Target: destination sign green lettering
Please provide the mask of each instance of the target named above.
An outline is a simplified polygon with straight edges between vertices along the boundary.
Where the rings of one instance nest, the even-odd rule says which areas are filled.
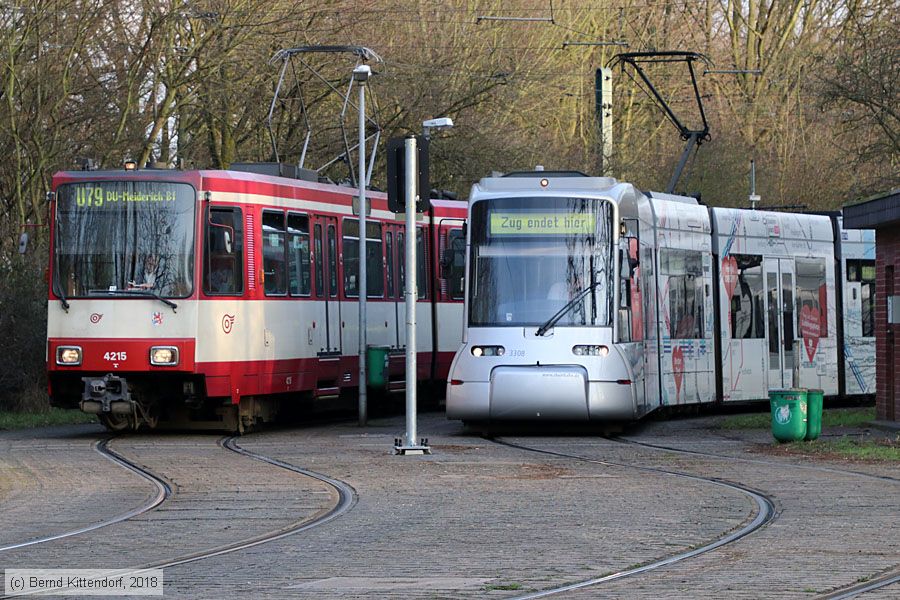
[[[79,186],[74,189],[76,203],[77,207],[98,208],[109,205],[135,203],[161,203],[176,202],[176,191],[172,189],[149,191],[132,191],[99,186]]]
[[[596,229],[596,215],[592,213],[575,214],[567,213],[513,213],[495,212],[490,215],[489,235],[554,235],[593,234]]]

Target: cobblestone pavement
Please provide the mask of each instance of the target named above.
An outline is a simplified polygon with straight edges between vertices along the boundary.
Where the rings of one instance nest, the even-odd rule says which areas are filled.
[[[512,598],[533,591],[594,578],[702,545],[748,523],[755,516],[755,503],[744,494],[703,482],[611,465],[554,457],[488,442],[436,413],[420,418],[420,433],[430,438],[433,456],[391,456],[392,440],[403,432],[403,418],[377,420],[363,430],[351,424],[323,425],[245,435],[239,442],[246,449],[349,482],[359,493],[359,503],[343,517],[308,532],[219,557],[166,569],[166,596],[179,598]],[[566,598],[808,598],[900,566],[898,482],[865,475],[900,476],[895,466],[824,463],[748,452],[755,443],[768,443],[765,433],[729,433],[729,438],[709,429],[707,420],[695,419],[651,424],[629,431],[625,438],[706,453],[729,454],[745,460],[725,460],[622,443],[590,434],[507,436],[509,442],[622,464],[647,466],[734,481],[772,496],[778,509],[778,518],[763,529],[734,544],[657,571],[558,596]],[[113,441],[113,449],[171,481],[176,494],[155,512],[63,542],[0,554],[0,565],[17,567],[132,567],[219,545],[282,527],[327,510],[336,501],[325,484],[228,452],[216,444],[215,435],[138,436]],[[22,488],[19,479],[1,481],[0,531],[6,531],[7,503],[24,502],[36,488]],[[34,454],[22,449],[18,459],[40,470],[54,467],[53,453],[44,455],[42,468],[31,456],[58,445],[59,439],[33,440]],[[121,489],[135,492],[150,486],[125,470],[110,476],[122,479]],[[100,487],[95,496],[106,499],[120,488],[119,479],[90,479]],[[91,501],[84,495],[69,502],[76,517]],[[866,598],[896,597],[897,588],[867,594]],[[81,464],[96,466],[109,461],[87,455]],[[44,474],[44,491],[62,475]]]
[[[600,590],[605,598],[795,598],[812,597],[900,568],[900,542],[898,522],[900,515],[900,472],[895,465],[853,464],[782,458],[746,452],[754,443],[769,444],[767,432],[755,432],[723,438],[694,421],[652,424],[627,437],[646,443],[700,452],[724,454],[747,460],[736,461],[671,453],[663,450],[621,445],[611,441],[567,440],[564,451],[582,456],[641,464],[741,483],[774,498],[779,515],[773,523],[736,544],[636,578],[614,581],[599,588],[565,594],[566,598],[594,598]],[[559,440],[528,439],[528,445],[560,448]],[[896,586],[863,597],[898,597],[900,586]],[[877,475],[898,478],[893,480],[877,479]]]
[[[158,508],[124,522],[66,539],[0,553],[0,566],[23,568],[126,568],[153,564],[230,544],[301,523],[329,510],[336,500],[336,493],[319,481],[252,460],[220,447],[219,435],[133,435],[116,438],[108,446],[143,469],[149,470],[169,483],[173,491],[172,496]],[[114,493],[117,479],[111,482],[100,482],[93,497],[72,497],[64,492],[46,498],[47,506],[63,507],[76,518],[84,519],[99,506],[113,505],[121,499]],[[152,489],[152,485],[129,471],[109,463],[130,478],[128,485]],[[86,474],[98,467],[106,468],[107,459],[95,453],[92,463],[82,462]],[[12,524],[4,507],[0,515],[0,530]],[[66,461],[67,452],[59,452],[56,458],[61,463]],[[126,502],[111,511],[118,512],[131,507]],[[110,474],[117,478],[121,475],[114,471]]]
[[[0,547],[16,544],[92,525],[147,503],[155,494],[155,490],[145,481],[100,455],[93,447],[96,441],[104,436],[101,426],[81,426],[66,428],[49,428],[32,431],[0,432]],[[6,553],[0,553],[0,565],[5,564]]]

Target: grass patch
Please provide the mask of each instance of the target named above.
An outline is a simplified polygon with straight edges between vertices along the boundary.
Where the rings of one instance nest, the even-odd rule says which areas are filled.
[[[832,409],[823,411],[823,427],[836,427],[840,426],[853,427],[865,426],[876,419],[875,407]]]
[[[768,428],[770,425],[770,413],[758,413],[734,415],[728,417],[716,424],[716,428],[720,429],[731,430],[756,429]]]
[[[14,412],[0,411],[0,430],[24,429],[47,426],[92,423],[96,423],[98,419],[93,415],[84,413],[79,410],[70,409],[50,408],[49,410],[40,412]]]
[[[800,441],[780,445],[786,452],[830,458],[885,462],[900,462],[900,435],[893,439],[885,438],[870,438],[860,439],[853,437],[845,436],[835,440],[817,440],[809,442]]]
[[[862,408],[847,408],[827,409],[823,410],[823,428],[834,427],[855,427],[864,426],[875,419],[875,407],[864,407]],[[766,429],[770,427],[771,421],[771,416],[769,412],[762,412],[729,416],[721,421],[716,427],[720,429],[731,430],[756,429]]]
[[[485,591],[495,591],[499,590],[506,591],[511,591],[520,590],[524,588],[523,584],[516,583],[511,583],[509,584],[505,584],[489,585],[485,587]]]

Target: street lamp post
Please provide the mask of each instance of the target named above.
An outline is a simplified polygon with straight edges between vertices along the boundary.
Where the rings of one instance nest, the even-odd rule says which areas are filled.
[[[359,115],[358,119],[359,135],[358,155],[359,161],[357,181],[358,185],[359,207],[359,258],[358,262],[359,270],[358,287],[359,311],[359,365],[358,422],[359,426],[365,426],[367,422],[367,384],[366,363],[367,341],[367,322],[366,307],[367,293],[366,234],[367,229],[366,178],[365,87],[368,79],[371,74],[371,68],[366,65],[358,65],[353,71],[353,79],[357,82],[359,89]]]

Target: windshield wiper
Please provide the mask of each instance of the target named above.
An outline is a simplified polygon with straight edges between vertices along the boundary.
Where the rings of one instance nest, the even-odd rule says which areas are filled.
[[[69,311],[70,306],[64,293],[63,293],[61,289],[58,293],[59,299],[63,308],[65,312]]]
[[[552,328],[558,321],[570,311],[589,293],[599,285],[604,280],[598,279],[593,282],[579,291],[573,299],[571,300],[549,319],[536,330],[536,336],[544,336],[548,330]]]
[[[150,297],[154,298],[172,308],[173,312],[177,312],[177,304],[169,299],[163,297],[151,290],[133,289],[135,290],[104,290],[101,292],[115,295],[119,294],[124,295],[130,295]]]

